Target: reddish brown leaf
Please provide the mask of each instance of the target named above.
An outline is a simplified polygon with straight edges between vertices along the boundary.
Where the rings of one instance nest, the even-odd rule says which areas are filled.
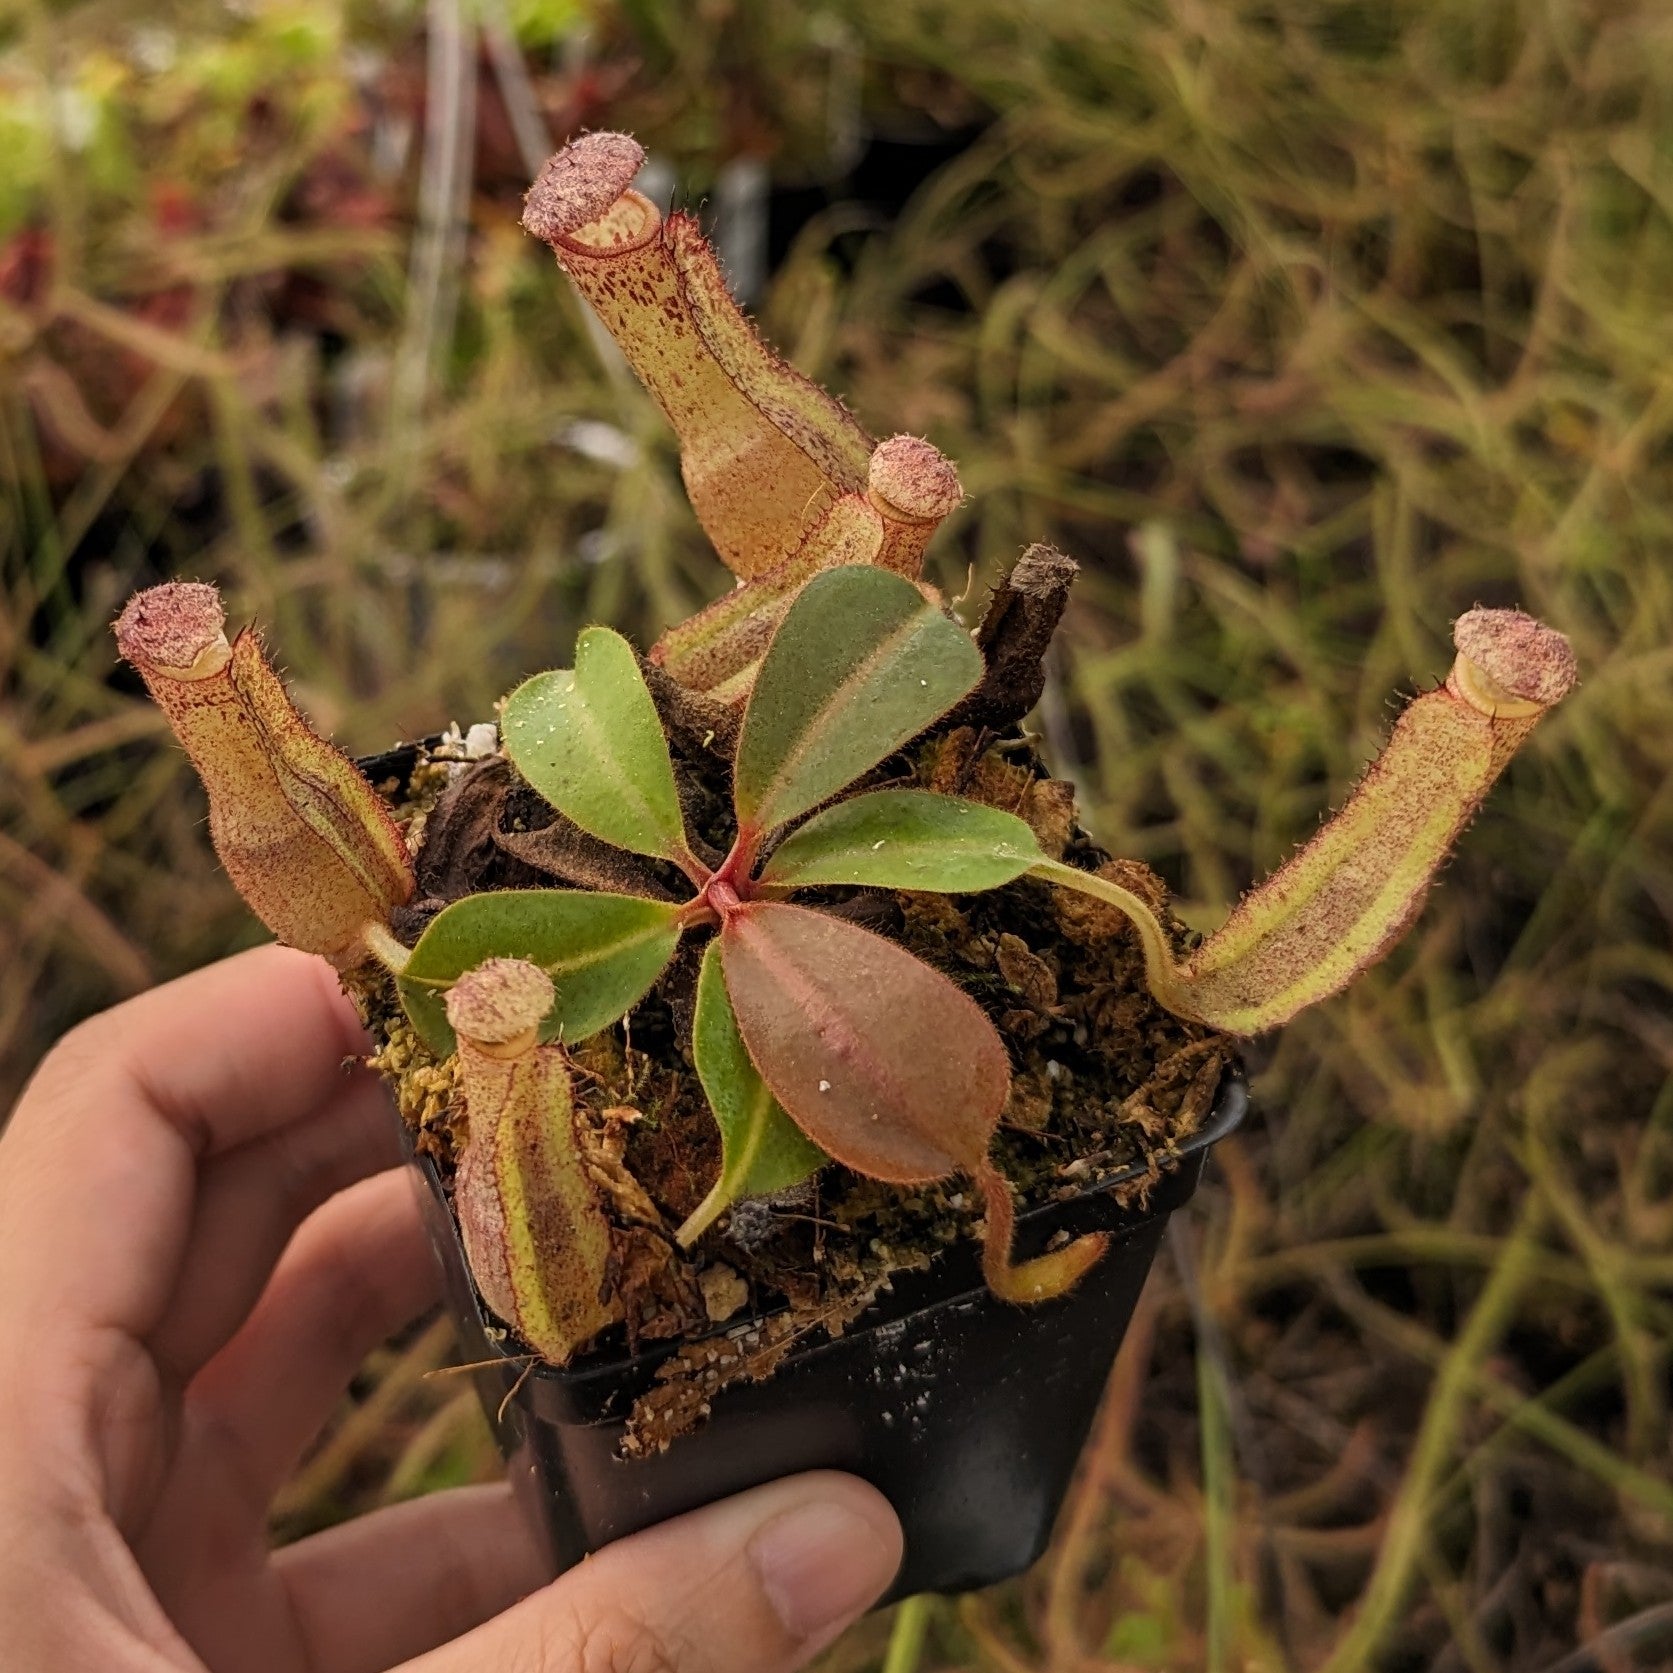
[[[981,1168],[1009,1088],[1010,1066],[1003,1044],[981,1009],[952,982],[894,943],[827,914],[787,904],[756,901],[731,914],[721,930],[721,957],[726,983],[748,1052],[775,1096],[805,1133],[838,1161],[868,1176],[894,1183],[916,1183]]]

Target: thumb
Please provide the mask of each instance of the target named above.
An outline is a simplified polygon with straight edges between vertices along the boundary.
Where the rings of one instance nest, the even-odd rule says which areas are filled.
[[[407,1665],[403,1673],[574,1673],[789,1673],[828,1644],[885,1590],[899,1567],[903,1539],[893,1510],[876,1490],[849,1476],[822,1472],[772,1483],[617,1542],[479,1629]]]

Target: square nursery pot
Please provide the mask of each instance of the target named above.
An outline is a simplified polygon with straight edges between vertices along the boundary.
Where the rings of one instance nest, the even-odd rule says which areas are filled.
[[[1069,1296],[1028,1308],[1000,1302],[983,1285],[974,1241],[945,1250],[926,1271],[906,1273],[841,1336],[794,1349],[765,1382],[733,1384],[716,1393],[708,1419],[660,1455],[626,1461],[617,1456],[630,1409],[678,1344],[661,1343],[632,1357],[599,1353],[562,1368],[519,1361],[489,1335],[440,1178],[428,1160],[417,1159],[421,1199],[467,1362],[520,1496],[548,1542],[555,1573],[626,1534],[779,1477],[823,1467],[857,1474],[886,1494],[905,1525],[905,1558],[891,1597],[975,1589],[1018,1574],[1042,1553],[1169,1216],[1196,1189],[1209,1148],[1241,1123],[1247,1088],[1234,1073],[1202,1128],[1178,1148],[1144,1206],[1120,1206],[1112,1189],[1143,1170],[1117,1175],[1077,1196],[1018,1216],[1017,1257],[1039,1253],[1054,1234],[1106,1229],[1113,1235],[1105,1257]]]

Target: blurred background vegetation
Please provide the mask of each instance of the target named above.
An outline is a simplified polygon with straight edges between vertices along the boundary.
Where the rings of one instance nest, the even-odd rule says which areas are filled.
[[[723,588],[681,494],[670,437],[516,216],[538,158],[579,127],[629,127],[652,149],[658,195],[705,206],[735,278],[780,346],[879,432],[923,432],[959,461],[971,499],[934,548],[937,578],[973,600],[1029,539],[1054,541],[1086,566],[1039,726],[1108,845],[1157,865],[1205,927],[1312,827],[1376,747],[1392,698],[1444,672],[1449,619],[1474,602],[1523,604],[1573,636],[1586,682],[1512,768],[1413,935],[1369,980],[1254,1051],[1259,1111],[1169,1239],[1051,1555],[1023,1582],[925,1612],[895,1636],[889,1669],[1601,1671],[1673,1665],[1673,1476],[1668,1419],[1673,1283],[1673,564],[1673,10],[1648,0],[664,0],[24,0],[0,26],[0,1097],[76,1017],[256,937],[207,849],[197,788],[113,651],[106,625],[129,590],[170,574],[216,579],[267,632],[313,716],[357,752],[472,718],[596,617],[648,634]],[[437,1325],[380,1354],[278,1510],[281,1534],[494,1468],[484,1429]],[[829,1663],[859,1673],[889,1653],[886,1616],[852,1632]]]

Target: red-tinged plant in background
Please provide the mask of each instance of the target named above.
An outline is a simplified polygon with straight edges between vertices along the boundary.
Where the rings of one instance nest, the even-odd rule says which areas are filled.
[[[399,98],[387,71],[374,94],[361,65],[351,69],[338,18],[319,9],[258,7],[237,18],[223,12],[210,42],[159,24],[160,54],[134,41],[106,41],[88,18],[64,19],[63,64],[54,70],[10,54],[0,80],[0,117],[8,142],[6,176],[0,180],[0,381],[19,394],[32,422],[27,446],[54,497],[70,493],[90,470],[106,471],[142,458],[171,457],[170,478],[201,469],[200,445],[215,431],[206,413],[234,381],[256,400],[276,376],[275,344],[301,329],[346,331],[357,277],[394,248],[399,198],[371,156],[370,119]],[[59,127],[66,109],[75,110],[76,231],[52,205],[63,192]],[[282,189],[250,196],[249,181],[269,176]]]
[[[875,447],[840,405],[772,356],[731,302],[693,222],[662,217],[628,186],[641,154],[624,136],[590,135],[551,161],[530,196],[527,222],[550,242],[673,420],[698,517],[743,584],[662,641],[650,660],[737,727],[726,852],[692,841],[663,719],[633,648],[602,626],[580,635],[572,668],[535,675],[504,701],[500,747],[522,780],[582,835],[622,861],[594,867],[595,886],[470,892],[432,916],[410,950],[389,927],[413,886],[411,861],[384,807],[343,758],[305,729],[248,633],[228,647],[214,590],[180,583],[139,595],[117,631],[207,781],[215,841],[234,880],[276,934],[349,966],[374,958],[389,969],[412,1029],[441,1060],[456,1060],[467,1125],[455,1207],[483,1297],[545,1357],[560,1361],[614,1318],[608,1223],[580,1154],[566,1050],[627,1017],[670,967],[685,936],[705,936],[691,1012],[691,1057],[721,1137],[719,1177],[677,1235],[688,1248],[736,1201],[783,1190],[830,1162],[897,1186],[968,1176],[986,1205],[984,1274],[1001,1297],[1032,1302],[1067,1290],[1103,1251],[1098,1235],[1013,1265],[1011,1191],[989,1151],[1011,1085],[1008,1049],[969,992],[901,946],[798,892],[839,888],[973,895],[1030,877],[1115,907],[1107,933],[1137,935],[1151,994],[1176,1015],[1233,1034],[1254,1034],[1343,989],[1408,927],[1454,841],[1524,737],[1575,680],[1567,641],[1518,611],[1473,609],[1455,624],[1457,657],[1445,684],[1414,701],[1341,811],[1202,943],[1183,956],[1158,911],[1124,884],[1119,864],[1086,871],[1049,855],[1025,820],[983,802],[866,780],[966,701],[985,677],[982,652],[915,577],[928,529],[958,501],[957,476],[928,444],[901,437]],[[631,892],[635,855],[687,879],[685,901]]]

